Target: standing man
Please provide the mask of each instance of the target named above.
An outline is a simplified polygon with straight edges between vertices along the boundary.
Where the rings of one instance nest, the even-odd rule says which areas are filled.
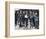
[[[39,18],[37,16],[37,12],[34,13],[33,11],[33,17],[32,18],[34,26],[32,26],[38,29],[39,29],[37,21],[38,22],[39,22]]]
[[[28,18],[27,13],[26,11],[25,17],[26,27],[28,26]]]
[[[23,27],[22,22],[22,10],[20,10],[20,20],[19,18],[20,23],[20,27]]]
[[[17,11],[15,11],[15,25],[17,25],[18,15]]]
[[[32,20],[33,14],[31,10],[28,12],[30,13],[29,16],[30,28],[34,27],[33,26],[33,24]]]

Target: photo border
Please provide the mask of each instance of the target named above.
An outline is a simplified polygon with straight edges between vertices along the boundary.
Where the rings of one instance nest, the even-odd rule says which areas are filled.
[[[45,4],[43,3],[36,3],[24,2],[18,2],[10,1],[6,1],[5,4],[5,37],[27,37],[38,36],[45,36]],[[30,5],[28,4],[39,5],[43,5],[44,11],[44,34],[36,35],[29,35],[17,36],[10,36],[10,23],[9,25],[10,21],[10,4],[26,4]]]

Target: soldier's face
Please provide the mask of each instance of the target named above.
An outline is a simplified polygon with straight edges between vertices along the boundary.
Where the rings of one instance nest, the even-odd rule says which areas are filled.
[[[25,14],[25,11],[23,11],[23,14]]]
[[[22,12],[23,11],[20,11],[20,15]]]
[[[17,15],[19,12],[20,11],[17,11]]]
[[[37,13],[34,14],[37,15]]]

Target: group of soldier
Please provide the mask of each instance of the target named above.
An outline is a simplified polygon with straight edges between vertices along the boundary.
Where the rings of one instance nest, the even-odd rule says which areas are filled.
[[[30,29],[32,27],[36,27],[34,28],[39,29],[39,13],[38,15],[39,11],[38,10],[34,10],[24,9],[18,9],[20,10],[16,10],[15,13],[15,25],[16,27],[18,23],[19,27],[26,27],[24,28],[28,27],[29,23],[27,22],[30,22]]]

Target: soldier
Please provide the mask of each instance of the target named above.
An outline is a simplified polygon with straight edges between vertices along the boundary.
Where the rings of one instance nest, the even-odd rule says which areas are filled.
[[[37,15],[36,11],[35,14],[33,11],[33,17],[32,18],[34,26],[34,27],[38,29],[39,27],[38,28],[38,23],[35,22],[38,21],[38,17],[35,15]]]
[[[15,25],[17,25],[18,15],[17,11],[15,11]]]
[[[28,16],[26,11],[25,17],[26,27],[28,26]]]

